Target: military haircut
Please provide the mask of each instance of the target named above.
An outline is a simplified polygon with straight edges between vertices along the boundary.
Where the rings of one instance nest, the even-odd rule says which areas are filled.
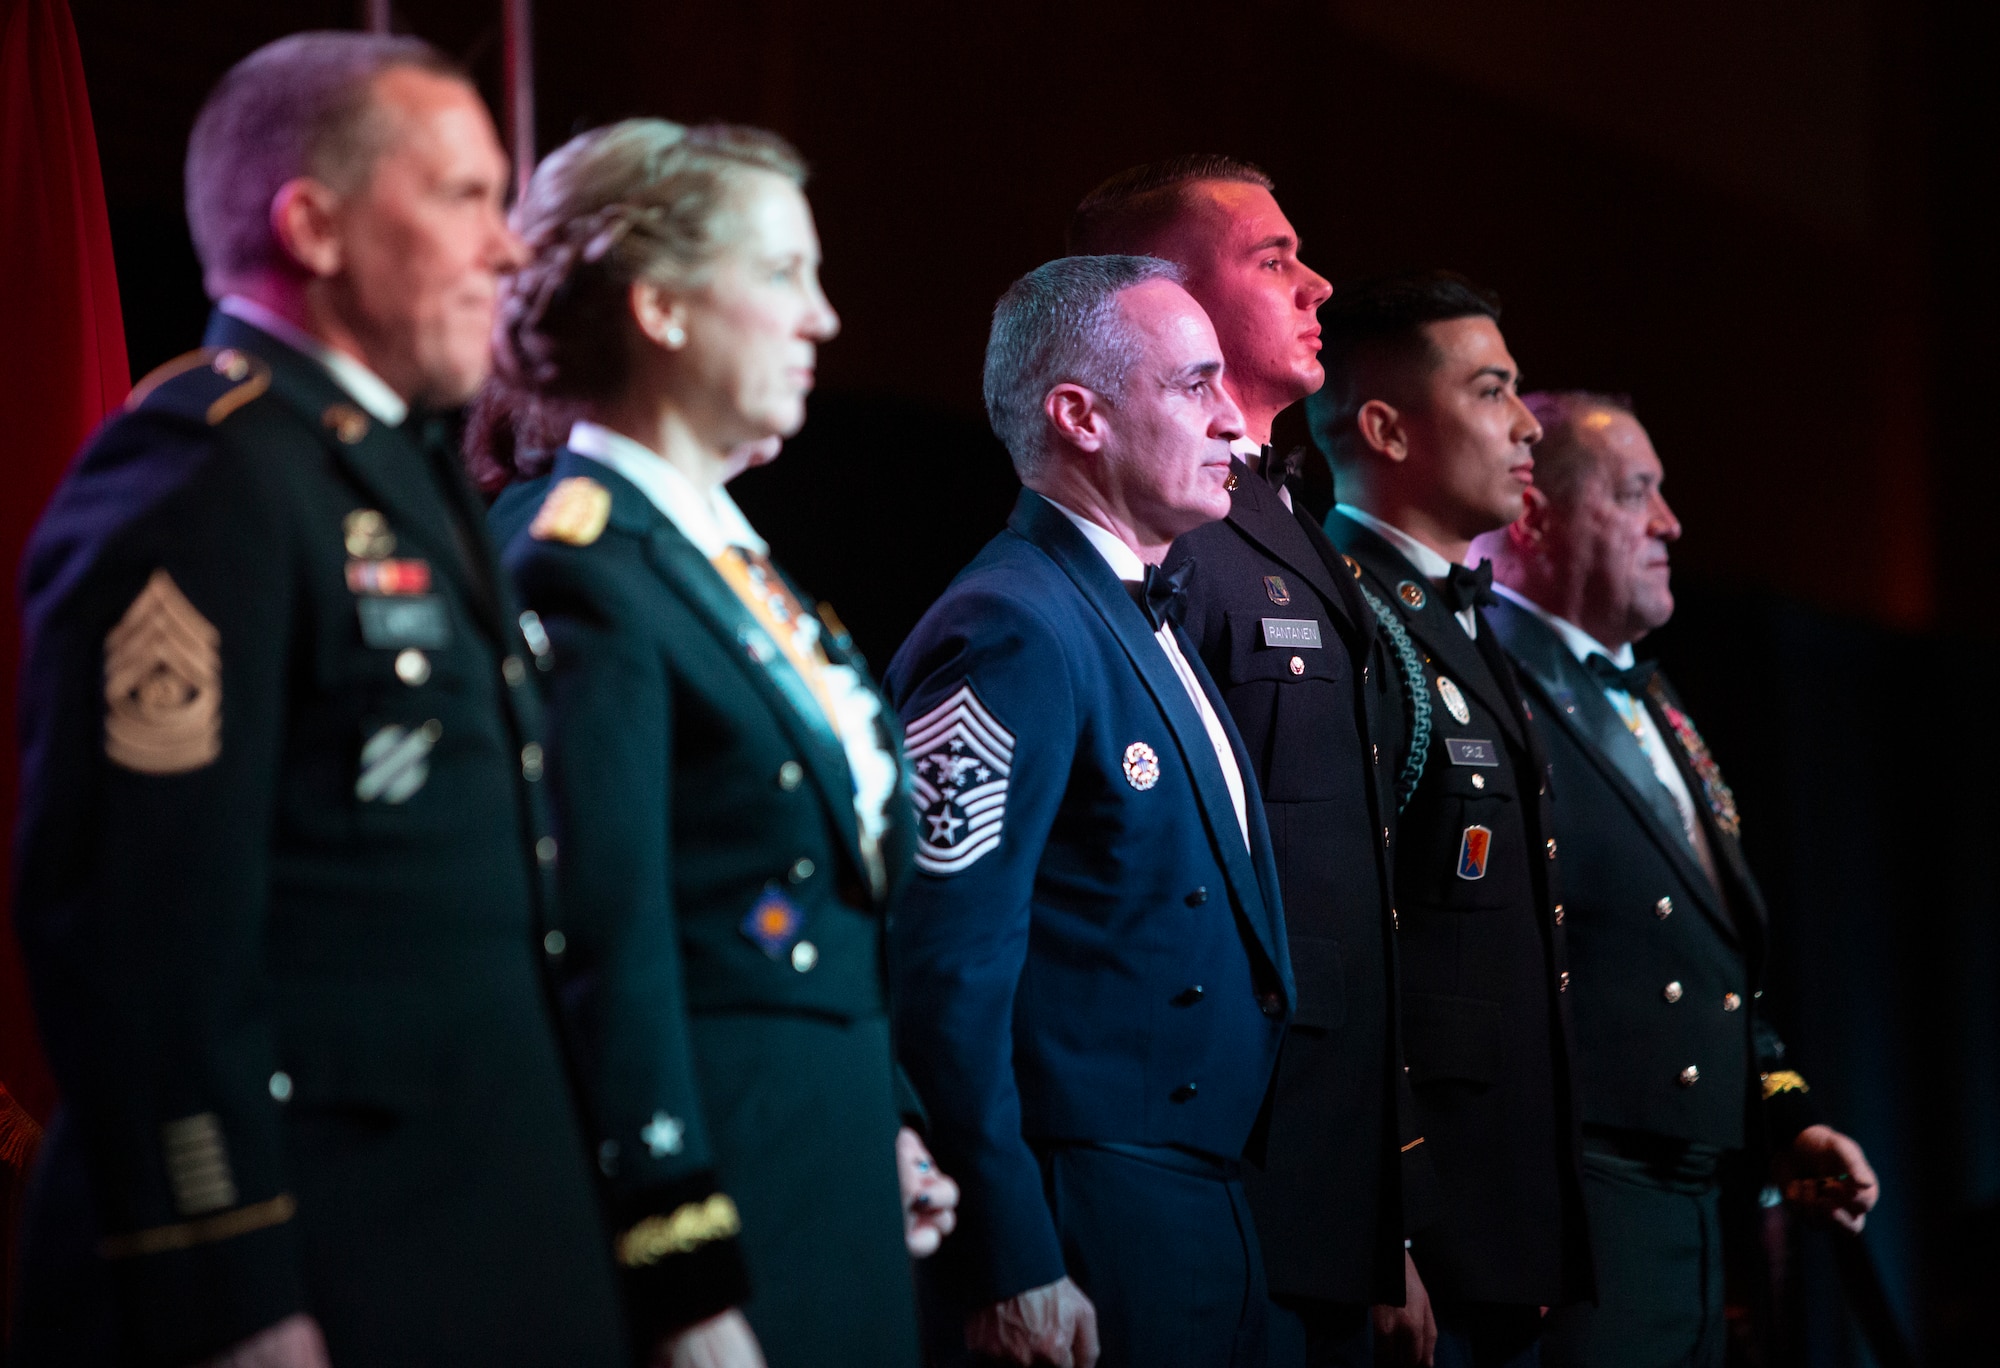
[[[1268,191],[1275,188],[1269,175],[1250,163],[1218,154],[1189,154],[1132,167],[1107,179],[1086,195],[1073,212],[1066,233],[1067,251],[1073,255],[1149,252],[1161,232],[1176,221],[1186,208],[1190,187],[1203,182],[1226,182],[1256,185]]]
[[[271,205],[279,190],[295,178],[310,177],[343,194],[366,182],[392,131],[372,99],[376,80],[393,69],[408,68],[470,83],[463,70],[421,39],[370,33],[315,31],[289,35],[263,46],[231,67],[205,101],[192,128],[184,171],[186,214],[208,293],[217,299],[247,275],[280,263],[281,253],[270,226]]]
[[[1117,299],[1123,292],[1149,280],[1183,281],[1182,269],[1170,262],[1145,255],[1066,256],[1044,264],[1015,281],[996,304],[984,365],[984,399],[993,430],[1009,452],[1018,475],[1027,483],[1044,467],[1050,448],[1050,426],[1042,405],[1055,385],[1073,382],[1116,401],[1128,372],[1143,350],[1143,340],[1124,318]]]
[[[1615,414],[1636,417],[1630,396],[1581,390],[1535,391],[1521,397],[1542,428],[1543,436],[1534,449],[1534,483],[1554,504],[1566,504],[1594,465],[1594,454],[1589,442],[1589,433],[1603,424],[1591,422],[1600,415]]]
[[[1307,399],[1307,417],[1313,440],[1338,472],[1360,456],[1356,416],[1369,399],[1407,393],[1407,378],[1413,373],[1427,374],[1441,359],[1425,330],[1428,325],[1468,317],[1501,318],[1499,297],[1446,270],[1428,270],[1370,277],[1339,286],[1319,312],[1323,345],[1320,358],[1326,377],[1322,389]]]

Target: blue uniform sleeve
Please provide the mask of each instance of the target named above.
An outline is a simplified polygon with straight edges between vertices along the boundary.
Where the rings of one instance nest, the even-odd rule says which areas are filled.
[[[538,614],[550,640],[549,764],[558,814],[558,886],[565,933],[565,1001],[577,1030],[581,1069],[598,1129],[599,1163],[609,1189],[613,1237],[636,1337],[645,1345],[743,1301],[748,1289],[733,1201],[718,1188],[714,1152],[701,1109],[673,889],[672,778],[674,735],[670,670],[653,640],[639,630],[606,546],[579,548],[538,544],[523,537],[507,557],[525,601]]]
[[[906,725],[906,748],[919,820],[918,868],[891,922],[890,953],[899,1055],[929,1108],[934,1152],[963,1190],[960,1230],[947,1245],[958,1289],[972,1305],[988,1304],[1054,1281],[1065,1273],[1059,1237],[1045,1200],[1039,1164],[1023,1135],[1023,1110],[1013,1068],[1013,1003],[1028,952],[1037,868],[1058,816],[1077,746],[1078,711],[1060,641],[1050,626],[1022,601],[996,594],[958,589],[934,608],[893,663],[888,684]]]

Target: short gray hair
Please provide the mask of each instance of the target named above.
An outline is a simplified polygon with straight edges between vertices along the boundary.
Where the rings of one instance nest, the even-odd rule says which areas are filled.
[[[984,398],[991,426],[1012,458],[1017,473],[1025,482],[1041,470],[1049,453],[1050,426],[1043,408],[1047,393],[1058,384],[1073,383],[1118,400],[1128,371],[1143,351],[1143,339],[1122,315],[1117,298],[1125,291],[1152,279],[1181,283],[1185,275],[1177,264],[1144,255],[1067,256],[1047,263],[1012,283],[996,306],[985,359]]]
[[[1590,439],[1601,424],[1588,421],[1597,415],[1616,414],[1636,418],[1630,396],[1581,390],[1531,392],[1520,397],[1544,431],[1534,450],[1534,483],[1554,504],[1568,504],[1586,477],[1596,468],[1598,453]]]
[[[394,69],[408,67],[463,81],[464,73],[430,45],[412,37],[321,30],[294,34],[265,45],[233,66],[210,94],[193,125],[185,168],[186,214],[208,292],[217,297],[240,278],[277,263],[280,255],[269,224],[271,203],[283,184],[308,175],[343,193],[365,182],[387,138],[371,97],[376,79]]]

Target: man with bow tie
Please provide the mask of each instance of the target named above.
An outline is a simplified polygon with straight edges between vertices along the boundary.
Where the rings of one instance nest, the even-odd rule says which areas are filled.
[[[1061,258],[1019,279],[997,305],[984,369],[987,410],[1025,486],[1010,520],[918,624],[888,669],[923,823],[917,868],[889,931],[898,1052],[929,1109],[937,1160],[962,1183],[961,1228],[937,1257],[972,1350],[1012,1364],[1262,1366],[1266,1284],[1239,1168],[1265,1100],[1293,994],[1277,878],[1252,764],[1179,618],[1176,579],[1158,568],[1173,540],[1229,511],[1230,443],[1244,431],[1213,328],[1170,263],[1138,256]]]
[[[1321,386],[1319,309],[1332,287],[1300,259],[1298,236],[1258,169],[1220,156],[1188,156],[1123,171],[1089,193],[1069,225],[1071,250],[1142,252],[1176,262],[1216,327],[1226,364],[1222,381],[1244,414],[1246,435],[1234,445],[1229,516],[1177,538],[1165,564],[1188,575],[1186,628],[1215,679],[1252,756],[1273,837],[1299,1002],[1281,1057],[1262,1160],[1245,1175],[1273,1297],[1271,1340],[1273,1368],[1371,1363],[1370,1304],[1403,1304],[1416,1287],[1404,1244],[1408,1211],[1426,1189],[1428,1164],[1401,1069],[1389,857],[1380,833],[1395,811],[1394,777],[1371,756],[1365,671],[1391,670],[1371,612],[1316,519],[1292,505],[1287,462],[1274,459],[1268,441],[1277,415]],[[1425,1330],[1420,1307],[1408,1348],[1421,1357]]]
[[[1325,528],[1386,638],[1395,667],[1373,674],[1374,745],[1396,780],[1400,812],[1392,828],[1405,1055],[1424,1144],[1440,1187],[1439,1217],[1414,1230],[1412,1253],[1436,1316],[1438,1365],[1533,1365],[1544,1308],[1589,1298],[1593,1283],[1582,1201],[1570,1017],[1571,983],[1545,757],[1535,724],[1485,614],[1491,570],[1466,567],[1472,539],[1519,516],[1541,428],[1516,394],[1518,371],[1498,327],[1498,303],[1455,275],[1433,271],[1344,284],[1321,311],[1327,384],[1307,403],[1313,437],[1332,463],[1340,499]],[[1418,1313],[1414,1305],[1379,1317],[1385,1329]]]
[[[1663,673],[1635,657],[1633,644],[1672,616],[1668,550],[1682,530],[1661,491],[1663,469],[1644,429],[1619,398],[1568,391],[1526,397],[1544,432],[1522,517],[1476,543],[1492,559],[1499,598],[1485,620],[1513,658],[1543,726],[1560,800],[1555,834],[1565,852],[1565,891],[1583,1097],[1584,1185],[1597,1252],[1599,1301],[1554,1313],[1544,1343],[1544,1363],[1589,1368],[1721,1365],[1725,1357],[1720,1171],[1735,1151],[1778,1156],[1778,1175],[1808,1207],[1858,1230],[1878,1191],[1860,1146],[1812,1118],[1806,1086],[1758,1006],[1768,941],[1765,905],[1739,844],[1740,816],[1727,783]]]

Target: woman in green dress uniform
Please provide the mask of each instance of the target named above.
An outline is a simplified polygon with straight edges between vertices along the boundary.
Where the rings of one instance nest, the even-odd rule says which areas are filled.
[[[894,722],[836,618],[787,579],[723,486],[802,426],[817,350],[840,326],[818,282],[819,247],[796,154],[777,137],[751,129],[632,120],[578,136],[537,168],[515,217],[532,259],[506,288],[496,343],[505,408],[574,421],[553,456],[517,458],[503,441],[483,453],[512,477],[491,514],[529,618],[551,710],[549,753],[523,759],[548,775],[559,843],[547,852],[565,918],[558,953],[592,1098],[611,1141],[600,1151],[635,1319],[667,1363],[888,1368],[918,1361],[909,1259],[948,1231],[955,1194],[898,1118],[914,1111],[892,1059],[886,1009],[883,922],[914,850]]]

